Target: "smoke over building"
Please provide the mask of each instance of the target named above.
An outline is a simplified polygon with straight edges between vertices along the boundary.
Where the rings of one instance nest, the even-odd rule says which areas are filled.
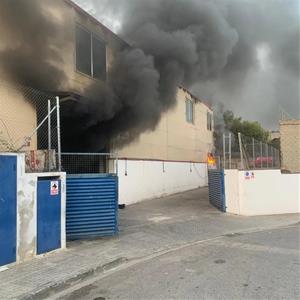
[[[75,29],[79,17],[74,21],[67,6],[71,5],[73,10],[80,10],[69,1],[3,0],[0,4],[0,32],[4,42],[0,47],[0,72],[13,81],[47,91],[73,94],[72,101],[67,101],[63,106],[63,121],[64,149],[69,150],[98,151],[104,149],[111,139],[118,137],[123,143],[128,143],[146,130],[154,129],[163,113],[173,106],[178,85],[193,87],[195,91],[207,89],[207,84],[217,81],[221,86],[225,83],[226,89],[235,89],[257,63],[255,53],[256,46],[265,42],[278,46],[272,53],[272,57],[276,58],[283,74],[290,73],[295,79],[299,74],[299,64],[297,58],[298,45],[293,43],[283,44],[283,38],[298,37],[298,28],[292,24],[284,26],[274,34],[273,21],[270,16],[260,14],[261,10],[255,11],[246,2],[226,1],[160,0],[150,1],[107,1],[95,2],[94,7],[107,14],[114,12],[114,17],[119,17],[122,25],[120,34],[130,45],[115,36],[111,37],[108,29],[102,27],[103,37],[93,40],[93,34],[89,34],[91,42],[90,51],[104,51],[107,44],[116,49],[102,61],[92,60],[92,64],[88,61],[76,66],[83,69],[83,73],[94,78],[74,88],[77,75],[71,75],[71,55],[79,59],[78,52],[73,49],[75,39],[86,38],[83,29],[82,37]],[[275,9],[283,6],[282,1],[277,0],[272,8],[272,17],[279,12]],[[254,26],[257,20],[266,27],[259,31]],[[243,8],[250,9],[245,20],[241,15]],[[105,72],[93,70],[96,64],[103,68]],[[293,15],[292,9],[287,8],[286,16]],[[289,98],[295,99],[294,88]],[[83,50],[82,60],[86,57]],[[80,19],[85,17],[82,11]],[[293,6],[295,1],[289,1]],[[263,9],[268,10],[268,4]],[[86,21],[88,27],[91,21]],[[76,47],[81,47],[80,41]]]
[[[120,34],[132,43],[140,46],[148,53],[161,56],[176,53],[177,57],[180,50],[184,49],[181,57],[196,58],[189,49],[195,49],[194,44],[197,46],[196,51],[200,56],[198,67],[192,69],[201,71],[187,73],[199,76],[194,84],[187,80],[195,94],[210,101],[215,104],[222,102],[227,109],[232,109],[235,113],[251,120],[257,120],[267,127],[272,128],[278,124],[278,112],[280,106],[295,118],[300,117],[299,97],[299,19],[299,0],[250,1],[242,0],[193,0],[181,1],[155,0],[151,1],[143,0],[118,1],[114,0],[95,1],[91,0],[75,0],[98,18],[110,26],[114,27]],[[184,43],[177,39],[178,34],[185,36]],[[265,54],[261,60],[261,53]]]

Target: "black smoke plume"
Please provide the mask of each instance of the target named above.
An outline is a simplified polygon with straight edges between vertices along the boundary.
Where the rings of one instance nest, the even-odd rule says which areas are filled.
[[[66,79],[66,76],[59,66],[62,62],[60,51],[63,41],[68,42],[68,36],[67,32],[62,31],[60,25],[49,9],[57,5],[57,0],[54,0],[52,4],[48,1],[30,0],[0,0],[0,35],[1,39],[0,50],[0,73],[5,79],[28,86],[50,91],[59,89],[63,84]]]
[[[154,129],[159,120],[162,111],[168,108],[170,104],[160,97],[158,89],[160,76],[158,71],[154,68],[153,58],[145,55],[143,51],[139,49],[126,49],[117,54],[113,65],[107,76],[106,84],[102,84],[98,82],[85,89],[84,93],[84,97],[79,100],[77,104],[69,103],[69,107],[65,107],[64,112],[63,126],[65,131],[64,137],[65,146],[68,150],[85,151],[108,151],[108,146],[114,137],[119,147],[129,142],[138,136],[142,132],[148,129]],[[74,141],[77,146],[74,148]]]
[[[247,119],[260,121],[265,126],[273,129],[277,126],[280,106],[295,118],[300,118],[299,55],[300,51],[299,30],[300,26],[299,21],[300,4],[299,0],[142,0],[76,0],[91,13],[110,26],[116,25],[119,34],[138,47],[142,48],[146,53],[155,56],[156,66],[162,75],[167,73],[169,77],[176,76],[175,81],[180,80],[198,96],[207,100],[214,104],[225,103],[226,108]],[[262,62],[258,54],[262,50],[268,54]],[[176,71],[176,75],[168,70],[171,64]]]
[[[127,47],[118,53],[108,74],[106,84],[96,83],[86,88],[82,95],[75,104],[66,104],[63,117],[63,141],[65,150],[101,151],[113,140],[117,140],[121,144],[128,143],[144,131],[154,129],[158,122],[162,113],[170,108],[175,102],[177,86],[182,85],[191,88],[201,97],[214,98],[237,108],[243,102],[241,98],[246,84],[250,85],[258,79],[249,80],[249,74],[258,68],[257,48],[267,45],[270,50],[269,58],[273,64],[272,72],[281,75],[272,77],[274,81],[281,79],[283,83],[282,90],[287,92],[284,103],[286,107],[297,111],[299,95],[298,87],[299,75],[299,14],[295,8],[299,4],[298,0],[251,1],[239,0],[132,0],[125,1],[107,0],[76,0],[82,5],[90,8],[92,13],[99,17],[104,16],[109,19],[120,20],[120,35],[133,47]],[[69,33],[63,23],[68,21],[58,19],[51,15],[51,6],[59,5],[62,0],[0,0],[0,32],[5,42],[0,47],[0,70],[11,79],[39,89],[56,91],[66,89],[68,76],[60,67],[63,63],[61,56],[63,44],[68,42]],[[257,103],[269,103],[269,108],[279,100],[277,93],[264,93],[256,95],[256,104],[251,106],[254,112],[262,118],[274,118],[274,111],[268,115],[266,108],[256,107]],[[272,82],[271,87],[278,87],[278,83]]]

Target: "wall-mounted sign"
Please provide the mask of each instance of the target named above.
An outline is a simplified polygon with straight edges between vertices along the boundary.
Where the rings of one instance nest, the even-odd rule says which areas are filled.
[[[246,171],[245,174],[245,179],[248,180],[255,179],[255,173],[251,171]]]
[[[57,181],[51,181],[50,190],[50,194],[51,196],[56,195],[60,194],[59,193],[59,182]]]

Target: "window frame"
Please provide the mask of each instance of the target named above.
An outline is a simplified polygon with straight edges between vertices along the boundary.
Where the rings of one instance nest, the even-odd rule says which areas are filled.
[[[106,44],[103,39],[102,39],[97,35],[92,32],[91,35],[91,62],[92,78],[96,79],[97,80],[105,81],[107,76],[107,55]],[[105,72],[103,78],[101,78],[95,77],[95,73],[94,66],[95,66],[94,61],[95,61],[94,56],[94,39],[101,43],[103,43],[104,47],[105,59]]]
[[[106,80],[107,72],[107,45],[105,41],[98,35],[79,23],[76,23],[75,26],[75,68],[76,72],[77,72],[92,79],[100,81],[104,81]],[[90,74],[85,73],[77,69],[77,51],[78,53],[77,46],[77,28],[79,28],[88,33],[90,37],[90,55],[91,67]],[[103,43],[105,48],[105,75],[103,79],[98,78],[94,76],[94,57],[93,40],[94,38],[99,41]]]
[[[207,111],[207,130],[209,131],[213,131],[213,114],[209,111]]]
[[[91,77],[92,77],[92,56],[91,58],[92,53],[92,49],[90,49],[90,65],[91,71],[90,69],[90,74],[88,74],[78,69],[78,51],[77,44],[78,46],[77,33],[77,28],[78,28],[83,31],[84,31],[89,34],[90,46],[92,46],[91,41],[91,32],[86,28],[80,24],[76,23],[75,26],[75,68],[76,72],[77,72],[86,76]]]
[[[192,99],[186,98],[185,101],[185,108],[186,122],[192,124],[194,124],[195,119],[194,102]]]

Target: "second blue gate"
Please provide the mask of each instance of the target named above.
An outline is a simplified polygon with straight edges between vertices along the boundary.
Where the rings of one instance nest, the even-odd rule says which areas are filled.
[[[66,221],[66,234],[68,240],[85,239],[106,236],[111,236],[118,233],[118,176],[111,174],[83,174],[79,175],[67,175],[67,182]]]
[[[61,194],[60,192],[61,188],[61,184],[60,180],[53,180],[46,178],[41,178],[38,180],[37,191],[37,254],[41,254],[49,252],[53,250],[61,248]]]
[[[224,175],[224,171],[222,170],[215,169],[211,169],[208,171],[208,175],[209,195],[209,200],[211,204],[220,210],[224,212],[226,211],[225,192]]]

